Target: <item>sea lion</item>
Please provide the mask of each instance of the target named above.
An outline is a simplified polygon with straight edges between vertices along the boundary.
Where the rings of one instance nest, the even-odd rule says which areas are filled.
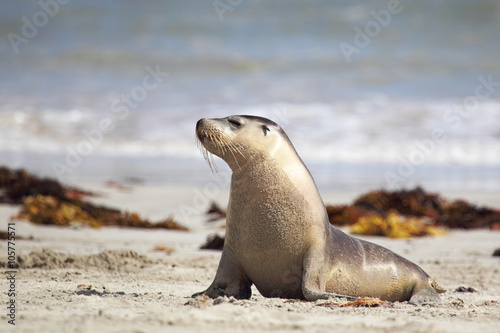
[[[193,296],[204,294],[212,298],[223,296],[232,296],[238,299],[247,299],[251,297],[251,287],[253,283],[263,296],[307,300],[311,301],[333,297],[352,297],[368,296],[390,301],[407,301],[418,303],[439,301],[438,292],[444,292],[420,267],[384,247],[349,236],[329,223],[325,207],[312,177],[284,131],[274,122],[265,118],[253,116],[231,116],[224,118],[199,120],[196,126],[196,134],[204,149],[204,155],[208,158],[207,151],[222,158],[232,170],[225,243],[217,272],[213,283],[204,291]]]

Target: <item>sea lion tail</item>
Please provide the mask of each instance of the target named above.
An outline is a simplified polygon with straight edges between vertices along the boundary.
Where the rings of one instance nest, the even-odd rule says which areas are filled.
[[[445,293],[446,291],[447,290],[443,288],[438,285],[436,281],[431,278],[429,278],[429,283],[434,290],[438,293]]]

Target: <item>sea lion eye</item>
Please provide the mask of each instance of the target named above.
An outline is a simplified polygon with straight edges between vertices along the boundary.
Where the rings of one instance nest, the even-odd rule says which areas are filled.
[[[242,124],[236,120],[232,119],[228,120],[228,122],[237,128],[241,127]]]
[[[265,136],[266,135],[267,137],[267,132],[270,132],[269,126],[268,128],[266,125],[262,125],[262,128]]]

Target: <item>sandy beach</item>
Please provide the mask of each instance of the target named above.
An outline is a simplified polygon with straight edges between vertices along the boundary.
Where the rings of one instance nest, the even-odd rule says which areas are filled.
[[[215,301],[203,299],[191,299],[190,295],[207,287],[213,279],[220,257],[220,252],[198,250],[210,233],[224,234],[223,222],[208,224],[202,208],[197,215],[193,196],[199,188],[186,186],[139,186],[127,191],[96,185],[89,188],[101,195],[92,201],[139,213],[147,218],[156,219],[179,215],[179,207],[192,207],[190,221],[178,220],[192,230],[188,232],[116,228],[112,227],[97,229],[77,227],[65,228],[38,226],[22,221],[15,221],[15,234],[26,239],[15,241],[16,255],[34,268],[19,269],[15,275],[16,309],[15,326],[9,324],[5,307],[1,314],[0,331],[5,332],[245,332],[319,332],[327,331],[350,332],[498,332],[500,321],[500,285],[498,278],[500,271],[500,259],[491,255],[500,246],[500,233],[488,230],[452,231],[444,237],[397,240],[378,237],[362,237],[399,253],[418,264],[449,291],[442,295],[442,304],[415,306],[404,303],[388,303],[380,307],[368,308],[339,307],[328,301],[308,302],[278,299],[266,299],[254,288],[251,300],[219,299]],[[358,193],[341,193],[323,193],[324,201],[332,204],[350,202]],[[496,199],[494,194],[462,193],[461,197],[480,204],[493,204]],[[8,218],[17,212],[18,207],[2,205],[0,211],[1,230],[6,230]],[[225,206],[228,190],[221,190],[215,200]],[[155,246],[164,246],[176,250],[170,254],[154,251]],[[0,244],[1,260],[6,260],[7,242],[3,240]],[[2,282],[2,304],[7,303],[8,285]],[[477,292],[457,292],[458,287],[472,288]]]
[[[276,122],[286,133],[313,176],[325,205],[347,205],[364,193],[418,188],[437,195],[429,200],[400,199],[401,206],[418,209],[419,225],[497,226],[499,220],[466,203],[500,210],[500,85],[499,60],[500,1],[485,0],[359,1],[122,1],[0,0],[0,163],[0,168],[19,169],[97,194],[91,198],[48,181],[38,188],[24,173],[0,175],[0,202],[0,267],[3,273],[0,285],[0,332],[307,332],[376,333],[387,332],[457,333],[500,332],[500,257],[492,255],[500,246],[500,232],[488,229],[452,230],[444,236],[398,239],[370,236],[359,237],[386,247],[418,264],[446,291],[440,304],[386,303],[376,307],[347,306],[340,300],[310,302],[264,298],[254,286],[250,300],[190,298],[191,294],[205,290],[213,280],[222,252],[199,249],[211,234],[225,235],[224,220],[209,222],[206,212],[212,201],[226,209],[229,196],[230,167],[216,158],[213,174],[203,158],[194,128],[200,119],[244,115],[262,116]],[[377,200],[337,214],[344,220],[360,220],[362,213],[394,210],[394,200]],[[14,216],[27,216],[51,226],[10,219]],[[404,211],[400,216],[385,214],[407,226],[411,226]],[[169,230],[175,221],[190,229],[186,232]],[[75,220],[106,227],[94,229]],[[116,227],[142,224],[146,229]],[[24,211],[7,203],[26,204]],[[436,205],[449,211],[439,215]],[[468,201],[449,205],[456,198]],[[270,128],[262,127],[265,137]]]

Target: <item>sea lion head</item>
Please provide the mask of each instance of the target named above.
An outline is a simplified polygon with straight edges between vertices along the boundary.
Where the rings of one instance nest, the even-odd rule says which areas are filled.
[[[284,131],[274,122],[268,119],[262,117],[241,115],[235,115],[224,118],[216,118],[210,119],[204,118],[198,121],[196,128],[196,134],[198,139],[204,148],[203,152],[206,159],[211,164],[207,151],[223,159],[233,170],[241,168],[250,162],[260,158],[272,158],[292,147],[288,138]]]

